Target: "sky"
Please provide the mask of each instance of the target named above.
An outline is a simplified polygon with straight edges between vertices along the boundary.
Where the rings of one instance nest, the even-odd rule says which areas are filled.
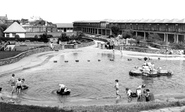
[[[10,19],[28,19],[33,16],[38,16],[47,21],[54,23],[71,23],[75,21],[88,20],[99,20],[110,19],[114,20],[137,19],[174,19],[172,18],[179,19],[184,19],[185,17],[185,0],[0,0],[1,5],[0,6],[0,16],[3,16],[7,14],[9,20]]]

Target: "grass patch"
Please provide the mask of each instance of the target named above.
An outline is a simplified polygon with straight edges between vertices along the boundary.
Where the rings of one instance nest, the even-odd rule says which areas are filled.
[[[137,112],[147,110],[158,109],[170,107],[175,107],[184,106],[185,104],[185,100],[183,101],[179,101],[161,102],[142,102],[138,103],[138,102],[133,103],[129,103],[117,105],[113,105],[97,106],[96,105],[90,106],[72,106],[60,108],[58,107],[42,107],[38,106],[22,105],[9,104],[5,103],[0,103],[0,112]]]
[[[44,107],[34,106],[22,105],[18,105],[3,103],[1,101],[0,106],[0,112],[74,112],[70,110],[66,110],[60,109],[57,107]]]
[[[20,51],[0,51],[0,59],[10,58],[11,57],[15,56],[20,53],[22,52]]]
[[[185,100],[183,101],[179,101],[163,102],[145,102],[137,103],[139,102],[133,103],[123,104],[117,105],[113,105],[97,106],[79,106],[69,107],[67,108],[78,112],[138,112],[146,110],[158,109],[170,107],[175,107],[184,106],[185,104]]]

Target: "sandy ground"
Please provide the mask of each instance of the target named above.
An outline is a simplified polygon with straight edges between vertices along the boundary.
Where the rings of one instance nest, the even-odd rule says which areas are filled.
[[[48,54],[53,53],[51,54],[57,55],[58,53],[62,53],[73,52],[77,50],[82,51],[86,51],[93,52],[95,49],[97,53],[98,52],[106,52],[111,53],[114,51],[110,50],[97,48],[97,44],[95,44],[95,45],[83,48],[75,49],[68,49],[62,50],[58,52],[54,51],[45,52],[31,55],[31,56],[26,57],[19,61],[15,63],[7,65],[1,66],[0,67],[0,72],[1,76],[8,74],[15,73],[20,71],[24,69],[26,69],[30,67],[35,67],[34,69],[32,69],[32,70],[36,69],[45,69],[50,66],[40,66],[46,59],[47,61],[47,57],[44,56],[44,54]],[[128,51],[122,51],[122,55],[130,57],[134,57],[143,58],[143,56],[143,55],[148,56],[153,56],[149,58],[158,59],[159,56],[161,60],[165,59],[166,60],[185,60],[185,59],[182,54],[181,56],[174,55],[174,57],[167,58],[163,56],[167,56],[166,55],[158,54],[152,54],[136,52]],[[52,102],[45,102],[45,104],[43,105],[42,102],[26,101],[25,102],[23,99],[22,104],[38,105],[43,106],[57,106],[59,105],[51,105]],[[168,108],[156,110],[152,110],[148,112],[170,112],[178,110],[178,111],[184,109],[185,107],[175,107],[173,108]],[[167,95],[169,96],[167,99],[167,97],[161,100],[159,99],[157,99],[157,101],[174,100],[174,96],[180,96],[178,95]],[[117,55],[121,55],[121,53],[119,50],[115,50],[115,52],[113,52]],[[127,102],[123,101],[122,104],[127,103]],[[156,98],[161,96],[155,96]],[[185,98],[185,96],[182,96],[182,98]],[[142,56],[137,56],[138,54]],[[102,104],[103,101],[99,103]],[[135,55],[130,55],[130,54],[134,54]],[[38,66],[40,67],[37,68],[37,66]],[[115,98],[114,101],[115,103]],[[111,102],[114,100],[110,101]],[[142,111],[145,112],[147,111]],[[171,56],[173,56],[172,54]],[[160,57],[161,55],[162,57]],[[31,73],[31,69],[30,71]]]

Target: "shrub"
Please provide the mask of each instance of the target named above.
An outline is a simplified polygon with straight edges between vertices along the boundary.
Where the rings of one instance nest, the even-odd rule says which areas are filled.
[[[181,42],[179,43],[170,43],[169,46],[173,49],[185,49],[185,43]]]
[[[129,30],[125,30],[122,34],[122,36],[124,39],[128,38],[132,38],[133,36],[133,31]]]
[[[52,35],[42,34],[44,35],[40,35],[40,41],[47,43],[49,40],[48,38],[54,37]]]
[[[58,40],[59,41],[69,41],[69,37],[65,34],[67,33],[62,33]]]
[[[111,30],[113,34],[115,37],[120,33],[120,29],[117,25],[113,25],[111,28]]]

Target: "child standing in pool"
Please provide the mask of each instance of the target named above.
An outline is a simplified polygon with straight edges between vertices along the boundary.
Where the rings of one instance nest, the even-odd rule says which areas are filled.
[[[21,92],[22,86],[22,82],[20,78],[17,80],[16,86],[17,88],[17,93],[20,94]]]
[[[0,96],[1,100],[5,100],[3,98],[2,92],[1,94],[2,91],[2,88],[0,86]]]
[[[121,95],[119,93],[119,80],[117,78],[115,81],[115,86],[114,86],[116,90],[116,97],[117,95],[116,99],[122,98],[121,97]]]
[[[16,81],[15,74],[12,74],[12,78],[10,79],[10,83],[12,87],[12,96],[16,88]]]

